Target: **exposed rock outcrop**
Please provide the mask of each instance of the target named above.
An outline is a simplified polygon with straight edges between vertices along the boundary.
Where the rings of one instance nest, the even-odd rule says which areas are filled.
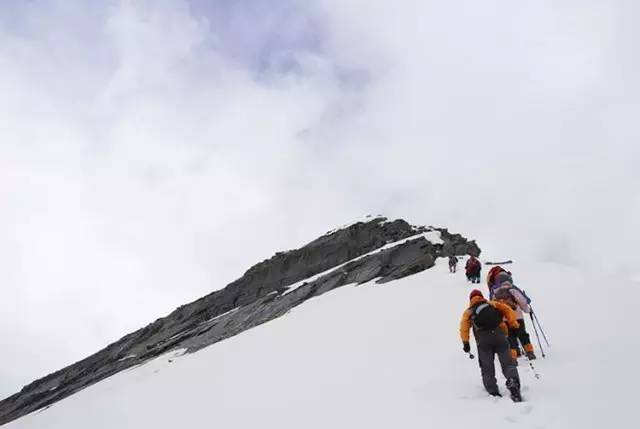
[[[193,352],[278,317],[310,298],[347,284],[362,284],[375,279],[377,283],[384,283],[422,271],[433,266],[437,257],[470,254],[479,255],[480,251],[476,243],[444,229],[415,227],[402,220],[389,221],[382,216],[330,232],[298,249],[277,253],[272,257],[251,267],[242,277],[225,287],[189,304],[180,307],[168,315],[134,332],[87,358],[25,386],[20,392],[0,402],[0,425],[47,406],[107,377],[171,350],[182,349]],[[426,238],[426,233],[439,231],[442,242],[433,243]]]

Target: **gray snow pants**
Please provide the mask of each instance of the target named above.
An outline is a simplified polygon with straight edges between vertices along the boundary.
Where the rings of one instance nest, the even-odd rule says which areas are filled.
[[[516,364],[512,358],[510,351],[510,347],[506,334],[499,328],[493,330],[478,330],[474,333],[478,348],[478,359],[481,370],[482,378],[485,389],[490,393],[494,393],[499,391],[495,374],[494,358],[497,353],[503,375],[507,380],[514,379],[519,381],[519,377]]]

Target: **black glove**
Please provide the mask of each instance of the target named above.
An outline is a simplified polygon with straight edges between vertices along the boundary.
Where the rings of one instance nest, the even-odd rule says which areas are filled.
[[[469,342],[463,342],[463,350],[465,353],[469,353],[470,351],[470,346]]]

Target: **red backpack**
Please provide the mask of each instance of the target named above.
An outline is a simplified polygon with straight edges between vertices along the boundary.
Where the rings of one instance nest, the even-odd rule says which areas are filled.
[[[476,258],[468,260],[465,269],[466,267],[466,272],[469,274],[479,272],[479,267],[480,269],[481,265],[480,261]]]

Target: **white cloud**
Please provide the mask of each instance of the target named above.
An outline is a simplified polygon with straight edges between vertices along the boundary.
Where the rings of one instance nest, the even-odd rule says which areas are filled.
[[[2,53],[0,142],[0,266],[4,295],[1,313],[5,361],[16,384],[73,361],[183,303],[222,286],[240,275],[248,266],[283,247],[293,247],[309,237],[307,230],[288,234],[287,199],[279,196],[280,189],[287,185],[289,165],[297,165],[297,136],[321,117],[327,105],[338,96],[329,63],[312,52],[299,52],[300,64],[295,74],[265,76],[261,82],[239,63],[224,56],[209,42],[217,36],[204,18],[192,16],[182,2],[117,2],[95,17],[66,7],[64,2],[54,2],[44,9],[19,9],[26,26],[19,32],[5,30],[0,47]],[[75,31],[77,22],[92,20],[82,31]]]
[[[619,79],[625,75],[638,43],[629,37],[630,25],[619,26],[631,6],[624,2],[598,3],[570,2],[560,7],[547,1],[530,6],[500,2],[407,2],[391,11],[381,2],[339,2],[329,0],[322,2],[331,15],[333,48],[338,58],[358,58],[360,65],[373,71],[373,79],[361,117],[344,136],[344,143],[361,141],[355,152],[368,152],[366,168],[377,164],[381,170],[376,175],[375,194],[384,196],[403,213],[412,210],[418,220],[428,213],[444,223],[451,223],[489,240],[496,239],[504,249],[512,246],[541,257],[596,263],[616,246],[623,265],[631,261],[622,256],[633,247],[618,247],[628,240],[639,238],[636,217],[639,178],[634,167],[640,158],[640,150],[635,141],[639,127],[631,118],[637,104],[637,82]],[[614,238],[608,227],[620,228],[625,238]]]
[[[640,241],[637,220],[640,213],[636,111],[638,104],[637,61],[634,23],[627,18],[633,5],[622,2],[569,2],[557,7],[546,1],[532,6],[499,2],[404,2],[391,10],[382,1],[320,0],[303,8],[286,2],[265,10],[252,1],[212,6],[175,1],[113,2],[91,9],[82,2],[53,1],[10,9],[0,23],[0,278],[4,294],[0,310],[4,356],[12,381],[5,394],[32,378],[77,359],[182,304],[238,277],[245,268],[279,250],[294,247],[362,214],[383,212],[417,222],[442,224],[478,238],[491,256],[524,256],[632,271],[634,245]],[[618,255],[604,266],[602,256]]]

